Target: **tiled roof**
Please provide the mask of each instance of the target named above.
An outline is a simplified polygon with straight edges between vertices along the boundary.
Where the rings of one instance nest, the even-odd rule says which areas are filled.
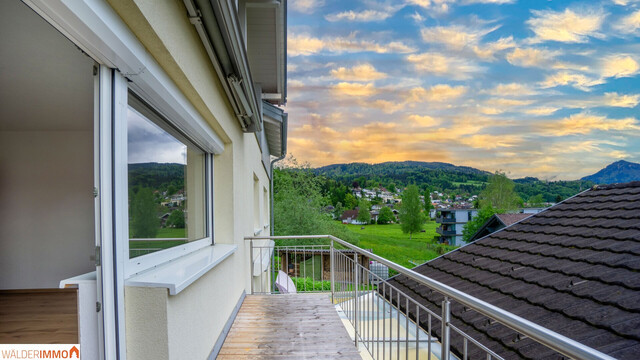
[[[509,226],[528,217],[532,215],[533,214],[521,213],[517,213],[511,214],[507,213],[505,214],[496,214],[496,216],[505,226]]]
[[[640,181],[631,183],[600,186],[580,194],[504,229],[415,268],[418,272],[619,359],[640,359]],[[559,355],[527,338],[520,339],[514,331],[452,301],[452,323],[506,359],[536,359],[559,358]],[[439,314],[443,297],[400,274],[391,280],[392,285]],[[451,343],[454,352],[460,354],[462,350],[462,339],[452,333]],[[470,345],[470,359],[485,357]],[[426,329],[426,316],[420,316],[421,325]]]

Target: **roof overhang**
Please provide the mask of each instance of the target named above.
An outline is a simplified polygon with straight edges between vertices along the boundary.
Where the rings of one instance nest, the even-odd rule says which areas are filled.
[[[272,156],[280,157],[286,155],[287,127],[288,114],[281,109],[263,100],[263,109],[264,129],[267,140],[269,153]]]
[[[286,0],[253,0],[241,1],[243,8],[242,19],[234,0],[183,0],[191,22],[195,27],[208,54],[235,113],[244,132],[256,132],[262,130],[262,117],[261,102],[263,98],[273,104],[284,104],[286,97]],[[245,35],[254,38],[245,43]],[[250,45],[257,46],[256,50],[250,49]],[[256,72],[257,78],[252,77],[252,71]],[[257,42],[264,39],[264,44]]]
[[[254,82],[262,88],[262,99],[276,105],[284,105],[286,101],[286,9],[286,0],[245,0],[244,4],[247,47],[247,51]]]

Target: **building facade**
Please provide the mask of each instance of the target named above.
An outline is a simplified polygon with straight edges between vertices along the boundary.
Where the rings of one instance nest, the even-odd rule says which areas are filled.
[[[251,257],[244,236],[269,233],[272,161],[285,156],[287,116],[280,107],[286,103],[286,0],[158,1],[128,0],[65,1],[57,0],[13,0],[0,3],[1,44],[0,157],[4,198],[0,226],[6,229],[0,241],[0,294],[78,287],[80,323],[77,338],[83,359],[214,359],[238,305],[250,288],[253,277],[246,265]]]
[[[473,219],[478,213],[478,209],[444,209],[439,210],[440,214],[435,221],[441,224],[436,230],[439,235],[440,233],[440,242],[455,246],[461,246],[465,244],[463,240],[463,231],[466,223]]]

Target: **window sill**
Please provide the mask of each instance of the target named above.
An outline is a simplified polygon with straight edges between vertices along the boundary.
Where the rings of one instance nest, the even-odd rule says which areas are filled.
[[[167,288],[170,295],[176,295],[231,255],[238,249],[237,245],[221,244],[217,244],[213,246],[209,246],[132,277],[126,280],[126,285],[136,287],[152,287]]]

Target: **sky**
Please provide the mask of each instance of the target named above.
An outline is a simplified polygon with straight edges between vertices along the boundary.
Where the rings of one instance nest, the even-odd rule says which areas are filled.
[[[170,163],[187,164],[187,146],[182,143],[164,130],[131,107],[127,110],[127,131],[128,161],[129,164],[154,162],[161,163]]]
[[[288,89],[286,110],[289,114],[288,151],[300,162],[307,162],[313,167],[337,163],[400,161],[406,160],[447,162],[492,171],[502,171],[512,178],[532,176],[548,180],[572,180],[591,174],[617,160],[640,161],[640,0],[559,1],[529,0],[348,0],[288,0]]]

